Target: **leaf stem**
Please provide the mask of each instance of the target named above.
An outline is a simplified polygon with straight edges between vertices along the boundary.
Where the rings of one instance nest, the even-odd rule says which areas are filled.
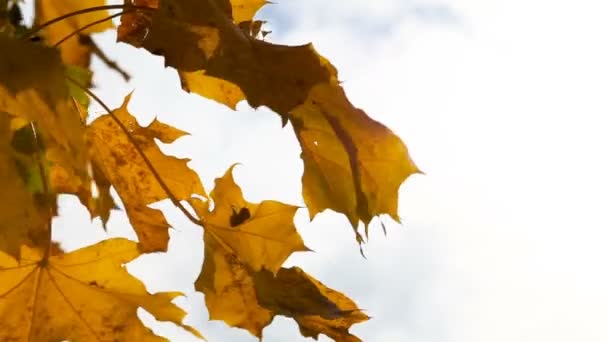
[[[198,219],[183,206],[163,180],[158,172],[134,139],[124,124],[117,118],[109,107],[95,94],[90,90],[82,85],[71,77],[66,76],[67,80],[68,80],[84,91],[95,100],[98,104],[102,106],[125,134],[138,153],[142,158],[144,162],[152,174],[173,204],[192,222],[202,227],[202,218]]]
[[[127,4],[121,5],[112,5],[96,6],[83,9],[65,14],[33,27],[33,28],[23,36],[26,40],[35,34],[39,32],[43,29],[58,22],[71,17],[92,12],[99,11],[115,9],[120,9],[129,10],[129,9],[154,11],[157,9],[153,8],[144,6],[139,6]]]
[[[67,40],[78,34],[83,31],[91,27],[101,23],[119,16],[123,14],[129,10],[125,10],[104,18],[98,20],[90,23],[74,31],[57,42],[53,45],[54,48],[58,47],[61,44]]]

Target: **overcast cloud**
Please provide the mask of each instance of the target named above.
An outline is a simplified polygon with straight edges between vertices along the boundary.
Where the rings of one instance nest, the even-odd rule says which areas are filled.
[[[287,262],[300,265],[327,285],[349,295],[374,318],[351,329],[366,342],[608,341],[608,275],[606,268],[608,236],[606,210],[608,192],[606,147],[608,72],[606,5],[596,1],[390,0],[376,1],[284,0],[266,7],[258,17],[270,20],[271,41],[293,44],[311,42],[336,65],[352,102],[393,129],[407,143],[413,157],[427,175],[412,177],[401,189],[400,213],[405,225],[389,224],[387,239],[376,226],[365,249],[368,259],[362,260],[346,219],[326,212],[308,224],[306,212],[299,212],[296,223],[308,246],[317,252],[297,254]],[[200,173],[208,190],[231,163],[241,162],[235,173],[249,201],[272,199],[303,205],[299,191],[302,168],[298,146],[290,127],[281,128],[279,116],[263,109],[252,111],[243,102],[236,112],[180,90],[176,72],[163,68],[163,60],[122,44],[106,51],[135,75],[131,84],[123,84],[116,74],[97,73],[98,94],[115,108],[129,91],[136,89],[129,109],[146,123],[155,117],[193,134],[166,148],[168,152],[192,158],[191,166]],[[192,289],[202,261],[201,233],[167,205],[161,204],[174,227],[168,256],[146,256],[129,265],[131,271],[145,280],[150,291],[181,290],[188,295],[177,302],[190,312],[187,321],[198,328],[210,341],[256,341],[248,333],[208,320],[202,295]],[[69,207],[77,201],[66,198],[60,212],[71,217],[58,219],[56,235],[69,250],[106,237],[100,227],[89,228],[86,212]],[[294,322],[279,317],[265,332],[265,341],[303,341]],[[113,236],[135,237],[125,225],[125,215],[115,213],[108,232]],[[166,323],[154,327],[173,341],[196,340]],[[116,38],[107,33],[97,38],[109,45]]]

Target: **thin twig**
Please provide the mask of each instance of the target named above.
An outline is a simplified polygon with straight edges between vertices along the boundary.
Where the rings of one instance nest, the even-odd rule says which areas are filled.
[[[91,48],[93,52],[102,62],[106,64],[107,67],[119,73],[127,83],[131,77],[128,72],[124,70],[114,61],[109,58],[101,48],[97,45],[93,39],[89,36],[82,35],[80,41],[85,43]]]
[[[57,42],[53,45],[53,47],[57,47],[64,42],[69,39],[83,31],[91,27],[124,14],[127,10],[116,13],[116,14],[106,17],[90,23],[74,31]]]
[[[83,9],[65,14],[38,25],[34,27],[27,33],[23,37],[24,39],[28,39],[45,28],[51,25],[68,18],[82,14],[98,11],[108,10],[115,9],[121,9],[126,10],[130,9],[155,11],[156,9],[151,7],[131,5],[129,4],[122,5],[112,5],[96,6]]]
[[[79,36],[79,42],[89,47],[95,55],[96,55],[110,68],[116,71],[122,76],[124,80],[128,82],[130,79],[130,75],[124,70],[115,62],[108,58],[102,50],[95,43],[89,35],[79,35],[81,32],[91,27],[106,21],[114,18],[120,16],[125,13],[135,11],[132,9],[127,9],[127,10],[119,12],[115,14],[98,20],[88,24],[72,32],[54,44],[53,47],[57,48],[61,44],[78,34]]]

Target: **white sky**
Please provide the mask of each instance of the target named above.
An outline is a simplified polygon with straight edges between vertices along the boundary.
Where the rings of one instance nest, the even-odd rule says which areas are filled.
[[[349,295],[374,318],[351,329],[365,341],[453,342],[550,341],[608,341],[608,275],[605,264],[608,259],[607,176],[608,83],[607,6],[603,1],[394,0],[372,1],[284,0],[266,8],[258,17],[271,20],[271,41],[294,44],[310,41],[336,65],[352,102],[393,129],[408,145],[413,158],[428,175],[412,177],[401,190],[400,214],[404,219],[404,228],[390,223],[387,239],[376,226],[366,247],[367,261],[361,258],[346,219],[326,212],[309,224],[303,211],[295,221],[305,241],[316,253],[299,254],[287,262],[300,265],[327,285]],[[235,175],[250,202],[271,199],[302,205],[299,192],[302,167],[297,143],[290,128],[281,129],[279,116],[264,110],[252,111],[242,103],[237,113],[196,96],[181,92],[176,72],[163,69],[163,60],[121,44],[106,51],[136,76],[130,84],[123,84],[116,74],[97,73],[98,94],[114,108],[130,90],[136,89],[129,109],[146,123],[155,117],[193,133],[165,150],[192,158],[191,166],[200,173],[208,190],[231,163],[242,162]],[[174,228],[168,256],[149,256],[132,263],[129,270],[145,279],[150,291],[182,290],[189,298],[177,301],[191,313],[186,321],[195,326],[211,341],[256,341],[250,334],[208,320],[202,297],[191,288],[201,266],[201,232],[169,208],[167,215]],[[99,228],[92,234],[85,211],[72,208],[68,199],[60,211],[70,217],[56,220],[56,234],[70,250],[105,237]],[[279,318],[265,332],[265,341],[303,341],[294,322]],[[125,218],[117,213],[111,223],[110,234],[134,237],[125,226]],[[196,340],[165,324],[158,330],[174,341]],[[113,34],[104,34],[96,39],[112,47]]]

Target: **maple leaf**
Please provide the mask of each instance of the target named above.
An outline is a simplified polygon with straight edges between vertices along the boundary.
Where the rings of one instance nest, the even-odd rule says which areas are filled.
[[[86,180],[87,176],[86,166],[87,154],[84,148],[84,128],[81,122],[81,118],[69,94],[65,76],[65,69],[56,50],[27,41],[10,38],[0,34],[0,51],[11,51],[0,55],[0,110],[22,118],[29,122],[35,122],[43,139],[46,143],[47,151],[54,151],[56,159],[61,159],[68,165],[61,165],[67,169],[72,169],[73,173]]]
[[[205,245],[204,252],[204,260],[201,272],[195,284],[196,290],[203,292],[210,320],[220,320],[233,327],[237,327],[247,330],[255,336],[261,337],[263,328],[270,324],[274,316],[271,310],[262,307],[258,304],[253,280],[250,269],[245,266],[234,254],[226,251],[211,234],[205,231],[204,240]]]
[[[103,241],[95,245],[83,248],[67,254],[59,253],[46,258],[40,249],[23,248],[21,263],[0,251],[0,339],[4,341],[47,341],[51,342],[64,340],[85,341],[165,341],[143,325],[137,316],[137,311],[140,306],[159,320],[172,322],[197,336],[202,337],[196,330],[181,323],[185,312],[170,302],[176,297],[183,294],[175,292],[149,294],[142,283],[127,272],[123,265],[141,255],[136,242],[118,238]]]
[[[27,165],[23,165],[11,143],[13,141],[10,126],[11,117],[7,114],[0,111],[0,189],[2,189],[2,196],[0,196],[0,250],[14,256],[19,257],[21,245],[26,244],[33,246],[45,246],[48,242],[48,228],[47,223],[50,219],[48,207],[40,202],[40,196],[44,193],[37,193],[28,187],[28,171],[40,175],[40,169],[26,170]],[[49,205],[54,205],[56,199],[54,196],[46,199]]]
[[[91,57],[93,50],[86,38],[92,33],[101,32],[113,27],[113,23],[109,20],[101,22],[99,24],[83,29],[87,25],[96,21],[109,17],[108,11],[94,11],[70,17],[59,22],[44,29],[43,34],[47,41],[52,45],[76,31],[82,29],[80,33],[62,43],[59,47],[63,61],[67,64],[75,65],[86,68],[89,66]],[[105,0],[37,0],[35,22],[39,24],[43,23],[69,13],[92,7],[105,5]]]
[[[293,223],[293,218],[298,207],[285,204],[275,201],[263,201],[257,205],[246,201],[239,186],[235,184],[232,174],[234,165],[227,170],[224,176],[215,180],[215,187],[210,194],[214,207],[212,211],[209,210],[209,202],[204,202],[195,198],[189,200],[201,219],[206,231],[214,236],[225,246],[237,255],[239,259],[257,271],[263,268],[275,273],[292,252],[310,251],[304,244]]]
[[[239,261],[237,256],[228,251],[212,236],[206,231],[205,236],[205,257],[202,271],[194,287],[205,294],[205,299],[211,320],[221,320],[231,326],[244,329],[261,339],[263,329],[272,322],[275,314],[293,318],[298,324],[303,336],[317,338],[319,334],[324,334],[338,341],[361,341],[347,331],[353,324],[367,320],[367,316],[358,308],[354,302],[341,293],[328,288],[318,281],[298,268],[280,268],[275,275],[267,270],[255,271],[245,264]]]
[[[197,174],[187,166],[188,160],[165,155],[159,148],[154,140],[158,139],[164,143],[170,143],[187,133],[155,120],[148,127],[141,127],[127,109],[131,95],[127,95],[120,109],[113,110],[113,115],[128,129],[133,142],[109,114],[97,118],[86,129],[93,162],[97,168],[115,188],[125,206],[126,212],[145,251],[165,251],[167,247],[169,226],[161,211],[148,207],[148,205],[168,198],[167,194],[133,143],[135,142],[154,167],[177,200],[187,199],[194,194],[207,196]]]
[[[308,208],[311,219],[318,213],[328,208],[345,214],[356,231],[360,219],[367,225],[375,215],[386,213],[398,222],[397,206],[399,188],[406,178],[420,171],[409,157],[406,146],[390,129],[370,118],[362,111],[354,107],[347,99],[342,88],[337,85],[321,84],[313,88],[306,102],[292,111],[289,118],[302,148],[302,158],[304,162],[303,187],[303,196]]]
[[[6,245],[4,250],[14,255],[18,252],[22,242],[27,241],[44,244],[46,238],[42,231],[48,231],[49,209],[54,215],[55,192],[84,192],[90,181],[87,168],[87,153],[84,147],[84,127],[79,113],[70,96],[65,75],[66,71],[56,50],[27,41],[10,38],[0,33],[0,50],[11,52],[0,54],[0,112],[7,113],[13,117],[9,120],[16,130],[13,135],[15,152],[9,155],[10,149],[4,149],[6,181],[12,183],[5,188],[12,189],[16,203],[6,207],[21,206],[13,211],[12,219],[2,222],[8,225],[13,225],[12,229],[6,228],[3,234],[17,239]],[[11,165],[17,165],[21,180],[29,188],[21,191],[19,195],[15,192],[20,183],[12,177]],[[44,207],[45,219],[40,222],[33,213],[32,200],[27,197],[34,196],[38,206]],[[19,225],[16,218],[23,214],[31,219],[24,219],[25,224]]]

